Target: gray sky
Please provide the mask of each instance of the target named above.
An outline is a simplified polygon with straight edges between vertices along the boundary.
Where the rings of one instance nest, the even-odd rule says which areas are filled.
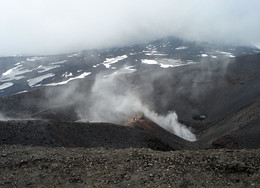
[[[46,0],[0,0],[0,56],[4,56],[22,54],[32,55],[37,54],[53,54],[77,51],[87,49],[105,47],[138,43],[170,35],[174,35],[185,39],[192,40],[238,44],[246,44],[260,45],[260,0],[154,0]]]

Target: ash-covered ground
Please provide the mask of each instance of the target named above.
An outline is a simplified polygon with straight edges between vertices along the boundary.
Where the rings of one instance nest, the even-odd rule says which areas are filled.
[[[0,174],[0,183],[1,187],[258,187],[260,183],[260,171],[259,167],[260,159],[260,150],[232,150],[228,149],[206,150],[181,151],[161,152],[143,148],[143,149],[128,148],[128,149],[81,148],[47,147],[34,147],[15,145],[11,146],[0,146],[1,151]]]

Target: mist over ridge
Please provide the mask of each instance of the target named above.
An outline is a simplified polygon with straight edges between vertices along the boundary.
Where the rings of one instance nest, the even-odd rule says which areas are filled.
[[[29,0],[21,1],[15,0],[1,2],[0,13],[1,30],[0,39],[1,44],[0,51],[0,56],[17,55],[34,55],[55,54],[64,53],[96,48],[107,48],[115,46],[122,46],[145,42],[156,39],[168,36],[176,36],[187,40],[225,43],[239,45],[260,45],[260,40],[259,36],[260,30],[260,25],[258,24],[260,16],[258,9],[260,2],[256,0],[249,1],[243,0],[232,0],[228,1],[220,0],[210,1],[202,0],[186,1],[168,0],[161,2],[153,0],[151,1],[121,1],[117,0],[107,1],[103,0],[93,1],[85,1],[81,0],[71,1]]]

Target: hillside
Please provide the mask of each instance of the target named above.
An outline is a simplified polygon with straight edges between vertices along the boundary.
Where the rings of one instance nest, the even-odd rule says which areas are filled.
[[[221,60],[215,60],[164,69],[155,66],[130,72],[119,71],[107,77],[103,75],[92,79],[80,79],[66,84],[49,87],[37,87],[31,91],[0,97],[0,130],[1,174],[0,183],[2,187],[25,186],[32,187],[41,185],[49,187],[64,186],[106,186],[117,187],[128,186],[133,187],[140,186],[185,186],[220,186],[246,187],[259,185],[260,111],[260,54],[244,56]],[[187,134],[192,136],[191,140]]]
[[[165,115],[170,111],[176,111],[179,121],[192,129],[198,140],[198,148],[227,147],[230,141],[231,147],[240,148],[259,148],[259,126],[260,108],[259,102],[260,90],[260,78],[259,74],[260,68],[260,54],[246,56],[237,57],[227,64],[225,61],[211,62],[179,67],[171,69],[157,69],[143,72],[139,71],[129,74],[123,74],[114,78],[108,82],[105,79],[100,81],[85,81],[77,82],[64,86],[40,89],[30,92],[7,96],[0,98],[0,111],[4,115],[13,119],[33,118],[40,119],[49,119],[56,120],[60,124],[58,121],[75,121],[85,116],[86,117],[103,109],[102,116],[107,117],[102,121],[109,121],[110,117],[112,122],[118,117],[117,124],[121,124],[133,117],[131,110],[135,108],[140,109],[139,99],[144,104],[148,105],[152,113],[156,113]],[[123,106],[110,96],[124,100],[127,106]],[[105,91],[97,92],[92,89],[104,83],[101,88]],[[101,93],[106,93],[107,99],[99,98]],[[221,142],[217,147],[211,145],[214,141]],[[195,119],[201,115],[205,115],[205,119]],[[96,106],[95,100],[103,102]],[[131,99],[133,96],[138,96],[138,98]],[[137,107],[131,105],[137,103]],[[123,109],[117,112],[117,108]],[[127,100],[129,96],[131,100]],[[155,130],[152,134],[156,134]],[[116,90],[111,90],[116,87]]]

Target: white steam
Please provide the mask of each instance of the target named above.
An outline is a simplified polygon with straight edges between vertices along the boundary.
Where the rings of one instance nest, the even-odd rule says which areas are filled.
[[[127,82],[127,75],[124,70],[122,74],[119,70],[117,74],[114,74],[107,77],[102,76],[98,76],[92,88],[90,99],[91,103],[87,107],[88,110],[84,111],[80,111],[80,118],[89,121],[102,121],[116,123],[122,123],[122,122],[130,119],[138,113],[142,112],[145,116],[159,125],[163,128],[172,133],[186,140],[191,141],[195,141],[196,137],[186,126],[179,123],[177,119],[177,115],[175,112],[171,112],[165,116],[157,114],[150,109],[147,105],[143,104],[137,92],[135,91],[134,86]]]
[[[175,112],[171,112],[166,115],[166,116],[159,115],[156,113],[147,109],[144,109],[144,113],[146,117],[147,117],[159,125],[163,128],[172,133],[186,140],[191,141],[196,141],[196,136],[184,125],[178,122],[178,118],[176,113]]]

